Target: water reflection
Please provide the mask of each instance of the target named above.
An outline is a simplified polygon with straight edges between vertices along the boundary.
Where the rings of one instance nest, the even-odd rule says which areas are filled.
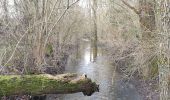
[[[84,52],[84,59],[81,61],[84,62],[84,65],[88,65],[90,63],[91,59],[90,46],[88,46]]]
[[[105,57],[104,54],[101,54],[102,49],[99,49],[98,52],[98,56],[95,62],[91,62],[91,56],[92,56],[89,43],[84,43],[81,48],[81,57],[77,64],[77,62],[75,60],[71,59],[70,58],[68,64],[66,68],[66,72],[75,72],[79,74],[81,74],[85,73],[94,81],[99,84],[100,84],[100,92],[96,93],[93,95],[89,97],[88,96],[84,96],[82,93],[68,94],[62,95],[57,99],[55,100],[141,100],[138,94],[133,86],[129,84],[122,84],[121,80],[120,82],[119,80],[116,73],[115,74],[114,66],[112,66],[111,62],[106,55]],[[49,98],[48,100],[50,100]],[[115,78],[116,77],[118,78]]]

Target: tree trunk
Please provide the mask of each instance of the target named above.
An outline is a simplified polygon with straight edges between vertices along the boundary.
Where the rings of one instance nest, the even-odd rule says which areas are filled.
[[[53,76],[48,74],[34,75],[4,75],[0,75],[0,85],[1,83],[0,90],[0,97],[4,96],[19,95],[34,95],[53,94],[63,94],[70,93],[83,92],[84,95],[90,96],[95,92],[99,91],[99,87],[96,83],[91,81],[91,79],[87,78],[86,75],[78,76],[76,75],[78,74],[71,74],[67,73],[69,74],[64,74]]]
[[[97,0],[93,0],[92,12],[93,18],[92,17],[93,21],[93,27],[94,25],[93,29],[94,27],[93,32],[92,45],[93,59],[94,62],[97,57],[98,49],[97,45],[98,39],[97,25]]]
[[[169,81],[170,69],[170,54],[169,56],[170,48],[170,36],[169,38],[170,34],[170,8],[169,10],[170,4],[170,0],[158,0],[159,4],[158,9],[159,9],[158,11],[159,15],[157,16],[159,16],[160,32],[160,45],[159,45],[160,50],[159,54],[160,53],[158,66],[159,70],[159,79],[160,95],[160,100],[168,100],[170,99],[168,85]]]
[[[6,0],[3,1],[3,6],[4,14],[5,24],[8,24],[9,16],[8,3],[8,1]]]

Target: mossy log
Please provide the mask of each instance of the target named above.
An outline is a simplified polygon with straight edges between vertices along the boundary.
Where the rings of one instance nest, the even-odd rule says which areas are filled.
[[[98,92],[99,91],[99,87],[96,83],[91,81],[91,79],[87,78],[87,76],[86,75],[78,76],[77,74],[73,74],[67,73],[69,74],[63,74],[54,76],[52,75],[47,74],[35,75],[0,75],[0,97],[4,96],[19,95],[36,95],[55,94],[65,94],[70,93],[83,92],[84,95],[91,96],[94,92]]]

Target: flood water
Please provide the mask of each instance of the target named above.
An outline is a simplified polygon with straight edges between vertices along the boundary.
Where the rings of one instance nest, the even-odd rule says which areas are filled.
[[[84,96],[83,93],[68,94],[62,95],[61,95],[54,100],[58,100],[142,100],[135,87],[130,83],[125,83],[119,79],[119,76],[115,70],[115,68],[113,65],[111,60],[106,56],[101,48],[99,48],[98,52],[98,56],[95,62],[91,60],[91,48],[89,43],[87,42],[82,45],[80,51],[81,51],[79,55],[78,53],[79,59],[78,61],[74,59],[75,57],[76,56],[70,57],[65,73],[69,72],[69,73],[71,72],[80,74],[80,75],[85,73],[90,78],[98,84],[100,85],[100,92],[97,92],[95,93],[91,96]],[[50,99],[49,97],[48,100],[51,100]],[[51,99],[52,100],[53,100],[55,99]]]

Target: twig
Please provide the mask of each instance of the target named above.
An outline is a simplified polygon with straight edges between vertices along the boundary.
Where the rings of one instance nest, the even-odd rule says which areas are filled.
[[[78,0],[76,1],[70,5],[70,6],[65,9],[65,10],[59,18],[54,24],[50,30],[48,34],[44,44],[44,49],[46,45],[52,30],[53,30],[58,23],[59,21],[60,23],[60,21],[63,17],[69,8],[73,6],[75,4],[81,0]]]
[[[18,47],[22,40],[27,34],[29,30],[38,25],[43,23],[44,22],[39,22],[41,23],[34,24],[32,27],[28,28],[18,41],[18,42],[15,47],[10,57],[6,63],[3,65],[5,66],[11,61],[14,56],[15,53]]]
[[[123,0],[121,0],[122,2],[132,10],[137,14],[139,15],[140,13],[137,9],[128,3]]]

